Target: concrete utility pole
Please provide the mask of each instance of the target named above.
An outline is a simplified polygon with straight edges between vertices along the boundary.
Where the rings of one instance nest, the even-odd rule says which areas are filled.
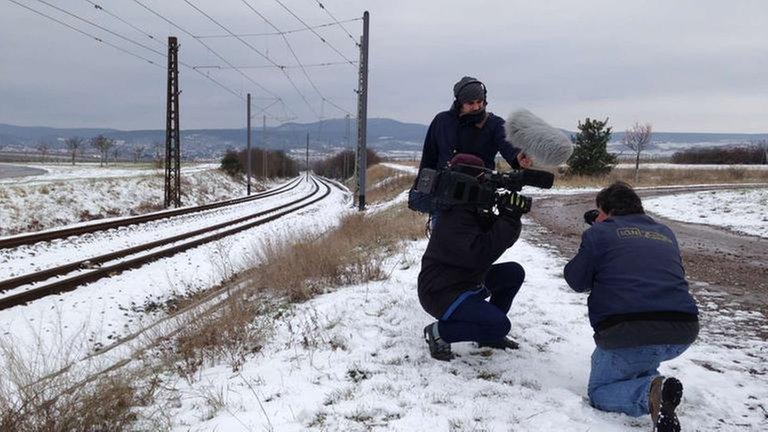
[[[309,161],[309,133],[307,133],[306,136],[306,174],[308,180],[309,178],[309,168],[310,170]]]
[[[349,166],[348,153],[350,150],[350,115],[346,114],[346,119],[345,143],[344,148],[343,171],[342,175],[346,180],[346,176],[349,171]]]
[[[268,160],[267,143],[266,120],[266,114],[263,117],[263,133],[262,137],[263,143],[262,141],[263,149],[263,172],[264,178],[268,178]]]
[[[366,163],[367,149],[366,144],[367,122],[367,93],[368,75],[369,19],[369,12],[365,11],[363,17],[363,33],[360,44],[359,78],[358,93],[358,125],[357,156],[357,164],[356,169],[357,173],[358,205],[361,211],[365,209],[366,168]]]
[[[247,95],[247,150],[246,154],[247,160],[247,195],[250,196],[251,192],[251,177],[252,173],[251,166],[252,162],[251,161],[251,95],[249,92]]]
[[[178,46],[176,37],[168,37],[168,70],[167,93],[166,146],[165,175],[165,192],[164,207],[167,208],[172,205],[176,207],[181,207],[180,192],[180,160],[179,97],[180,93],[178,83]]]

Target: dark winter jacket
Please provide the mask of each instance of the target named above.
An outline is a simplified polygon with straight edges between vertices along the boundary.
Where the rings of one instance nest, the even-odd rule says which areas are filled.
[[[448,111],[441,112],[435,116],[428,129],[423,148],[420,168],[443,169],[455,153],[469,153],[479,156],[484,162],[486,168],[495,169],[495,158],[497,153],[501,153],[502,157],[515,169],[519,169],[519,164],[517,160],[518,149],[512,146],[506,139],[503,119],[490,112],[481,128],[459,116],[457,108],[453,108]]]
[[[603,348],[617,348],[655,344],[678,343],[692,343],[698,332],[698,311],[687,284],[676,237],[668,227],[655,221],[644,213],[621,216],[613,216],[600,223],[595,224],[584,232],[578,253],[565,267],[564,276],[571,288],[579,292],[591,291],[588,300],[590,322],[595,331],[595,342]]]
[[[439,320],[452,303],[464,292],[476,289],[483,280],[488,269],[519,237],[521,226],[520,219],[507,216],[487,218],[478,214],[474,208],[465,206],[455,206],[442,212],[433,230],[426,250],[422,258],[421,270],[418,279],[418,293],[420,302],[425,311]]]

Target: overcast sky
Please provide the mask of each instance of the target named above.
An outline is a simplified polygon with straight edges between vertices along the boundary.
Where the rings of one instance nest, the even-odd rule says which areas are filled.
[[[370,71],[368,115],[425,124],[451,104],[453,84],[464,75],[475,76],[487,84],[490,110],[504,117],[517,108],[527,108],[555,126],[573,131],[580,119],[609,117],[614,130],[624,130],[635,122],[651,122],[655,131],[768,133],[768,2],[762,0],[616,1],[584,1],[321,0],[325,11],[316,0],[0,0],[0,123],[30,126],[161,129],[165,127],[167,73],[166,42],[170,34],[179,38],[181,129],[243,127],[246,121],[245,93],[253,93],[254,125],[262,125],[261,109],[267,106],[269,126],[290,118],[301,123],[356,114],[357,42],[362,32],[362,20],[307,31],[307,27],[362,17],[364,9],[370,12]],[[273,36],[252,36],[259,33],[304,29],[306,31]],[[30,7],[72,27],[63,25],[19,5]],[[97,28],[70,15],[66,11],[104,28]]]

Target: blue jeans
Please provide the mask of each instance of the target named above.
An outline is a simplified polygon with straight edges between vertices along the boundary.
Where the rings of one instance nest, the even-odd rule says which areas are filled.
[[[486,275],[483,284],[473,291],[466,292],[455,301],[438,322],[438,331],[442,339],[449,343],[465,341],[488,342],[499,341],[507,335],[511,327],[507,314],[515,296],[519,290],[525,278],[525,271],[520,264],[513,262],[507,262],[492,265]],[[490,301],[485,300],[490,291]]]
[[[635,417],[649,414],[649,406],[648,401],[650,386],[653,379],[659,375],[658,368],[661,362],[677,357],[687,349],[689,345],[649,345],[637,347],[607,350],[596,347],[591,358],[591,370],[588,387],[588,393],[591,403],[595,408],[606,411],[619,412]]]

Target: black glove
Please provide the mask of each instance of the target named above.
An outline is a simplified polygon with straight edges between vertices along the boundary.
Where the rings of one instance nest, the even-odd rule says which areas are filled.
[[[514,192],[504,197],[504,198],[499,210],[501,215],[508,216],[519,219],[522,215],[530,211],[532,203],[532,199]]]
[[[594,224],[600,212],[596,209],[592,209],[584,213],[584,220],[586,224],[590,225],[590,226]]]

